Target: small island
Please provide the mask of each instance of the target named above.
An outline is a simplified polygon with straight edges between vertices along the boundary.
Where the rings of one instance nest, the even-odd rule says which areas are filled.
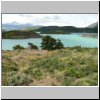
[[[34,38],[41,38],[41,35],[37,33],[33,32],[35,31],[30,30],[26,31],[27,30],[13,30],[11,31],[3,31],[2,34],[2,38],[5,39],[21,39]]]

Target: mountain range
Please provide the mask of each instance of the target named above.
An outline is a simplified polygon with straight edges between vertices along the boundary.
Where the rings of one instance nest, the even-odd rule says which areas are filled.
[[[95,23],[94,23],[86,27],[82,28],[75,27],[73,26],[61,26],[63,27],[55,26],[45,26],[41,27],[38,29],[36,30],[42,33],[40,34],[68,34],[77,32],[86,33],[98,33],[98,22],[97,22]]]
[[[82,28],[80,28],[72,26],[61,26],[63,27],[55,26],[39,26],[41,25],[37,26],[39,25],[25,24],[21,24],[14,22],[12,23],[2,24],[2,30],[6,31],[15,30],[33,30],[38,31],[44,34],[58,34],[56,33],[61,34],[67,34],[73,32],[85,32],[94,33],[92,32],[97,33],[98,33],[98,22],[96,22],[86,27]]]
[[[98,28],[98,22],[96,22],[88,26],[88,28]]]
[[[39,26],[40,28],[40,26],[29,24],[20,24],[16,22],[11,22],[13,23],[2,24],[2,30],[8,31],[13,30],[23,30],[28,29],[26,30],[33,29],[37,29]]]

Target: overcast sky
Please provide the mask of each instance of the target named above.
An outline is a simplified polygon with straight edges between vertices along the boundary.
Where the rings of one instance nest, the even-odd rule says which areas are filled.
[[[48,26],[55,26],[53,25],[60,26],[72,26],[81,27],[85,27],[97,21],[98,21],[98,15],[96,14],[2,14],[2,22],[3,24],[7,23],[11,23],[14,22],[12,23],[27,24],[39,25]]]

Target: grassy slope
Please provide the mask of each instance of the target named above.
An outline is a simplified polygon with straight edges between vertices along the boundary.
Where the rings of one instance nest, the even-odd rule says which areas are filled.
[[[61,86],[70,86],[72,85],[79,86],[86,85],[84,86],[91,85],[97,85],[98,81],[98,59],[97,48],[92,49],[86,48],[68,48],[64,49],[51,51],[41,50],[31,50],[27,49],[23,50],[5,51],[2,51],[2,85],[26,85],[31,86],[29,85],[48,86],[56,86],[54,85]]]

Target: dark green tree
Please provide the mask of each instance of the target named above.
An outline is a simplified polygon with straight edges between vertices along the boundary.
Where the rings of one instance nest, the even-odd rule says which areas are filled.
[[[45,38],[44,36],[42,40],[41,47],[43,49],[50,50],[54,50],[55,48],[56,40],[50,36],[45,36]]]
[[[55,49],[60,49],[64,48],[64,46],[62,42],[60,42],[62,41],[58,39],[55,46]]]
[[[13,48],[13,50],[20,49],[26,49],[24,47],[19,45],[15,45]]]
[[[50,36],[46,36],[44,37],[43,37],[41,45],[41,48],[47,50],[52,50],[64,48],[64,47],[60,40],[59,39],[57,40],[53,38]]]
[[[38,47],[32,43],[28,43],[30,49],[38,49]]]

